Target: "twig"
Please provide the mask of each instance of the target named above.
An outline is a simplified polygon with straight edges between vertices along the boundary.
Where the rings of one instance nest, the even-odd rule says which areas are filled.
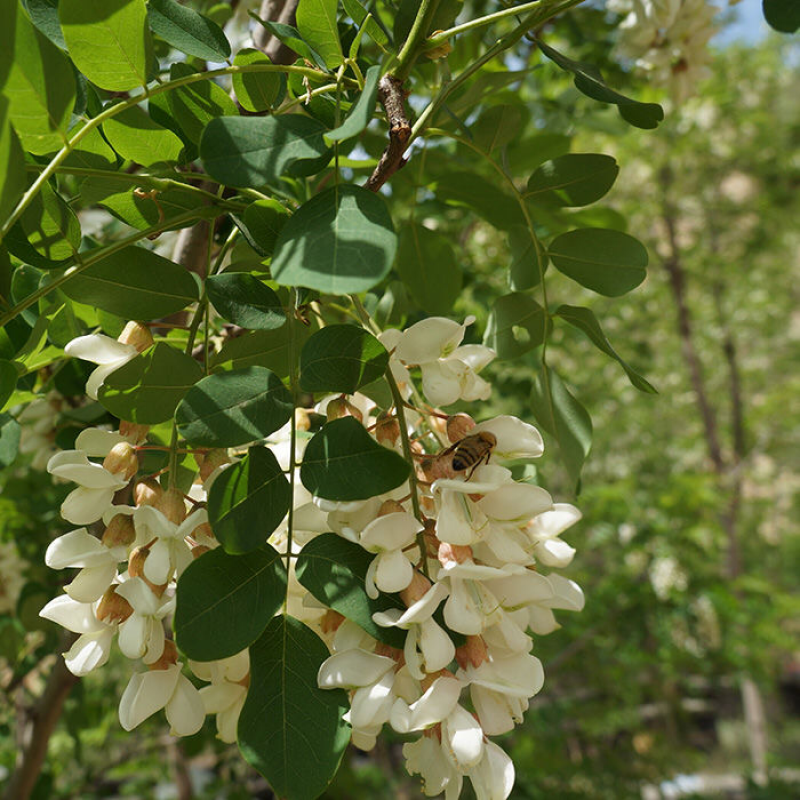
[[[378,88],[378,99],[385,110],[389,126],[389,143],[381,157],[378,164],[364,186],[371,191],[377,192],[383,185],[404,163],[402,159],[403,155],[411,136],[412,128],[405,109],[405,95],[402,81],[388,73],[380,80]]]

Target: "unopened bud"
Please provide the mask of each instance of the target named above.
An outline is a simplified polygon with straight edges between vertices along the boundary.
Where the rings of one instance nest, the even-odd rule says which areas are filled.
[[[167,583],[159,585],[153,583],[144,576],[144,564],[150,553],[150,544],[134,549],[130,555],[128,563],[128,572],[131,578],[141,578],[145,583],[157,597],[161,597],[166,589]]]
[[[441,437],[446,435],[446,431],[447,415],[443,414],[439,409],[432,409],[435,413],[429,416],[427,420],[429,427],[437,434]]]
[[[136,534],[132,516],[120,513],[115,515],[111,520],[104,532],[101,539],[103,545],[110,548],[121,546],[127,546],[133,543],[136,537]]]
[[[467,436],[476,424],[470,415],[463,413],[459,413],[454,415],[449,416],[446,421],[446,431],[448,438],[451,443],[455,443],[460,441]]]
[[[227,450],[219,448],[211,450],[202,457],[199,464],[199,472],[201,480],[204,482],[210,477],[219,466],[230,462]]]
[[[403,513],[406,511],[401,504],[397,501],[389,498],[382,503],[378,511],[378,517],[379,517],[394,513]]]
[[[152,346],[154,342],[151,332],[147,327],[136,321],[129,321],[118,338],[119,343],[132,345],[140,353]]]
[[[424,529],[423,536],[425,542],[426,556],[437,559],[440,542],[436,534],[436,521],[427,517],[423,522]]]
[[[465,644],[460,647],[456,648],[455,658],[461,669],[466,669],[469,664],[476,668],[488,660],[488,649],[486,644],[481,635],[467,635]]]
[[[132,445],[127,442],[120,442],[114,446],[105,458],[103,462],[103,467],[109,472],[116,475],[122,474],[127,481],[134,476],[138,470],[139,464],[136,451]]]
[[[390,658],[397,662],[399,667],[405,665],[405,656],[403,650],[396,648],[384,643],[378,642],[375,647],[374,654]]]
[[[211,546],[217,541],[210,524],[206,522],[196,527],[191,533],[191,538],[198,544],[207,543],[207,549],[211,549]]]
[[[121,421],[119,428],[120,435],[130,442],[137,445],[144,442],[151,426],[138,424],[126,421]]]
[[[375,435],[376,439],[379,443],[394,446],[398,440],[401,432],[398,420],[392,415],[387,412],[383,412],[378,416],[375,428]]]
[[[207,552],[209,552],[211,548],[205,545],[196,545],[191,548],[191,552],[193,559],[196,559]]]
[[[332,633],[336,631],[344,621],[346,617],[332,609],[328,609],[319,620],[320,628],[323,633]]]
[[[167,519],[178,526],[186,517],[186,506],[184,496],[180,490],[173,486],[163,493],[159,499],[154,504],[155,508],[163,513]]]
[[[178,652],[174,641],[167,639],[164,643],[164,648],[162,654],[158,660],[148,666],[150,670],[165,670],[178,663]]]
[[[454,678],[453,673],[446,669],[441,669],[435,672],[425,674],[420,682],[421,686],[423,692],[427,691],[436,680],[442,677]]]
[[[445,542],[441,542],[438,549],[437,557],[440,563],[444,566],[449,563],[464,563],[465,561],[472,560],[473,552],[471,546],[461,545],[455,545]]]
[[[424,51],[426,58],[433,60],[438,60],[447,57],[454,48],[449,40],[444,40],[442,43],[434,47],[430,47]],[[442,33],[441,29],[431,33],[431,37],[434,37]]]
[[[420,572],[415,571],[411,582],[408,587],[400,592],[400,598],[408,608],[423,597],[431,587],[431,581]]]
[[[297,431],[306,432],[310,430],[311,426],[311,418],[308,410],[303,408],[295,408],[295,426]]]
[[[363,416],[360,410],[348,400],[344,396],[340,396],[331,400],[326,407],[326,413],[328,422],[348,416],[352,416],[360,422],[363,422]]]
[[[133,612],[133,608],[128,601],[116,592],[116,586],[110,586],[104,593],[99,602],[95,613],[98,620],[111,624],[114,623],[121,623],[130,617]]]
[[[134,502],[136,506],[154,506],[163,494],[163,490],[161,486],[155,479],[148,478],[137,482],[134,488]]]

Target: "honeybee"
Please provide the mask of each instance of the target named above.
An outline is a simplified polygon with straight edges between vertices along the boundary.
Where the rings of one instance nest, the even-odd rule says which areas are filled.
[[[487,463],[497,442],[496,436],[488,431],[481,431],[477,433],[468,435],[444,450],[436,456],[436,460],[447,464],[452,475],[470,470],[466,480],[470,479],[477,468],[483,463]]]

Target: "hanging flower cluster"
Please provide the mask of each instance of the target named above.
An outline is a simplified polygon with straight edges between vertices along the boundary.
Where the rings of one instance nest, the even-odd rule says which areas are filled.
[[[421,776],[425,794],[457,798],[466,776],[480,799],[503,800],[511,793],[515,774],[511,759],[489,738],[512,730],[544,683],[542,663],[531,653],[533,638],[556,630],[555,610],[581,610],[584,598],[577,584],[551,571],[569,565],[575,551],[560,535],[581,517],[575,506],[556,502],[541,486],[515,480],[506,461],[540,457],[544,445],[536,428],[513,416],[501,416],[477,424],[469,414],[447,414],[439,409],[459,400],[485,400],[492,389],[479,372],[495,355],[488,347],[461,344],[466,326],[439,317],[379,337],[391,355],[390,368],[405,406],[382,411],[361,394],[329,396],[313,409],[295,409],[295,419],[266,440],[284,472],[301,463],[306,440],[296,433],[308,430],[313,411],[331,420],[353,416],[379,444],[414,460],[411,480],[392,491],[362,500],[341,503],[314,496],[297,480],[293,480],[293,531],[286,517],[268,541],[284,557],[290,540],[292,552],[328,531],[359,545],[372,556],[363,589],[370,598],[397,593],[404,606],[373,614],[375,625],[402,632],[403,648],[389,646],[311,596],[289,569],[286,611],[318,631],[332,653],[318,671],[319,688],[348,690],[353,744],[371,750],[384,724],[411,738],[403,748],[408,771]],[[175,605],[176,583],[191,561],[219,545],[208,522],[206,504],[211,484],[236,455],[219,450],[194,452],[200,470],[188,495],[137,474],[149,429],[123,422],[119,431],[83,430],[74,449],[51,456],[48,471],[77,485],[62,504],[62,517],[79,527],[52,542],[45,557],[49,567],[80,569],[62,595],[47,603],[41,614],[80,636],[64,657],[69,670],[80,677],[107,663],[115,638],[120,651],[144,668],[134,673],[120,700],[119,721],[127,731],[163,708],[174,735],[195,734],[207,714],[215,714],[219,738],[233,743],[250,682],[248,651],[215,662],[182,661],[166,630]],[[71,346],[72,352],[103,364],[89,381],[95,394],[113,364],[122,363],[129,355],[97,337],[83,337]],[[138,350],[146,340],[139,328],[128,326],[124,345]],[[184,666],[209,685],[199,691],[185,675]],[[412,374],[418,368],[427,406],[416,391]],[[86,526],[103,531],[98,539]]]

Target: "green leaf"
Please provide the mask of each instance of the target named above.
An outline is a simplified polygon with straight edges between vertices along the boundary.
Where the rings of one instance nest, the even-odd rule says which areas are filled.
[[[200,156],[206,170],[214,179],[231,186],[259,188],[297,170],[302,171],[304,161],[315,162],[326,155],[328,149],[323,138],[325,128],[319,121],[297,115],[281,115],[268,117],[224,117],[212,120],[205,128],[199,144]]]
[[[103,122],[103,131],[113,149],[124,158],[129,159],[146,167],[156,163],[179,161],[184,145],[180,138],[171,131],[154,122],[148,114],[137,105],[126,110]]]
[[[292,396],[277,376],[265,368],[254,366],[246,369],[209,375],[201,380],[189,390],[176,410],[175,417],[179,433],[191,446],[220,448],[242,445],[265,437],[282,427],[291,417],[293,406]]]
[[[794,0],[763,0],[762,5],[764,17],[768,24],[775,30],[784,33],[795,33],[800,27],[800,5]]]
[[[338,0],[300,0],[296,13],[297,28],[303,38],[323,59],[328,69],[332,70],[338,68],[342,64],[344,59],[337,26],[337,10]]]
[[[329,325],[314,333],[304,345],[300,359],[300,386],[306,392],[339,392],[349,394],[356,392],[359,388],[376,380],[384,374],[390,357],[383,345],[373,336],[361,327],[346,325]]]
[[[641,284],[645,277],[648,260],[647,250],[637,239],[619,231],[597,228],[582,228],[557,236],[548,249],[548,255],[557,269],[583,286],[606,296],[615,297],[626,293]]]
[[[113,91],[125,91],[145,86],[153,56],[151,35],[147,25],[147,12],[144,0],[59,0],[59,12],[63,34],[71,57],[77,67],[86,77],[100,88]]]
[[[66,56],[30,23],[26,15],[20,11],[17,15],[13,52],[14,58],[3,92],[9,101],[8,115],[25,150],[36,155],[46,154],[62,148],[66,141],[66,131],[69,125],[76,96],[76,88],[73,70]]]
[[[304,40],[297,29],[290,25],[281,23],[277,23],[261,19],[254,11],[248,11],[249,16],[261,24],[268,32],[300,57],[308,61],[317,63],[319,66],[324,67],[324,62],[319,54],[313,51],[306,41]]]
[[[287,318],[280,299],[275,292],[249,273],[234,272],[215,275],[206,280],[206,289],[209,299],[221,316],[230,322],[245,328],[261,330],[273,330],[284,326]]]
[[[605,195],[613,185],[619,172],[619,168],[613,156],[599,154],[566,154],[541,165],[529,179],[526,196],[536,202],[549,202],[566,206],[583,206],[591,204]]]
[[[246,208],[242,224],[238,223],[250,245],[263,256],[271,256],[281,230],[290,216],[289,211],[278,201],[272,198],[254,201]]]
[[[471,208],[493,226],[501,230],[506,230],[516,224],[524,224],[525,220],[516,200],[501,190],[492,182],[474,173],[452,170],[436,182],[435,191],[439,199]]]
[[[198,299],[197,284],[189,272],[173,262],[141,247],[129,246],[102,259],[71,278],[62,288],[67,297],[128,319],[150,320],[160,318],[179,311]]]
[[[227,341],[211,360],[211,368],[239,369],[256,365],[266,367],[282,377],[288,376],[293,366],[290,362],[291,338],[295,339],[294,347],[299,349],[309,334],[307,327],[295,319],[289,319],[287,324],[276,330],[261,330],[250,332]]]
[[[530,296],[519,293],[512,293],[497,299],[490,314],[483,343],[495,350],[499,359],[514,359],[543,344],[551,325],[543,308]]]
[[[496,148],[505,146],[513,141],[519,136],[523,122],[522,110],[519,104],[503,104],[490,107],[482,113],[471,129],[474,144],[487,153],[491,153]]]
[[[118,418],[138,424],[154,425],[172,418],[176,408],[188,391],[202,376],[201,366],[189,356],[164,343],[158,343],[152,348],[136,357],[109,375],[99,390],[99,398],[102,405]]]
[[[367,126],[372,117],[377,97],[378,83],[380,76],[380,65],[373,65],[366,71],[364,88],[357,101],[344,123],[333,130],[325,134],[326,141],[342,141],[353,137],[361,133]]]
[[[199,142],[204,128],[211,120],[224,116],[238,116],[236,105],[222,88],[212,81],[203,81],[197,83],[176,88],[168,93],[169,105],[172,112],[188,139],[195,143]],[[176,80],[198,72],[185,63],[174,63],[170,69],[170,80]]]
[[[416,302],[427,313],[437,315],[446,314],[460,294],[462,285],[462,273],[452,244],[449,238],[410,219],[401,229],[395,268]]]
[[[14,208],[27,187],[27,182],[23,151],[16,133],[11,124],[8,114],[8,99],[0,95],[0,220],[5,220]]]
[[[629,366],[617,353],[604,333],[594,313],[589,308],[564,305],[560,305],[554,314],[584,333],[597,348],[618,362],[623,368],[634,387],[645,393],[657,393],[656,389],[646,380]]]
[[[231,53],[231,47],[222,29],[214,22],[190,8],[181,5],[173,0],[149,0],[148,13],[148,21],[153,32],[176,49],[189,55],[211,62],[225,62]]]
[[[531,397],[531,406],[536,419],[545,431],[551,434],[558,443],[562,459],[573,482],[577,485],[579,480],[583,464],[591,448],[592,438],[592,423],[588,412],[567,389],[558,375],[548,367],[544,367],[543,371],[538,374],[534,381]]]
[[[350,739],[350,728],[341,718],[349,706],[347,695],[342,689],[319,689],[317,683],[317,674],[321,665],[329,656],[329,649],[314,632],[294,618],[278,616],[270,622],[260,639],[250,647],[250,684],[238,724],[238,740],[240,751],[247,762],[267,779],[276,796],[296,800],[313,800],[322,794],[335,773]]]
[[[355,23],[360,29],[364,24],[366,19],[366,32],[378,46],[382,49],[389,43],[388,37],[376,20],[358,0],[343,0],[343,5],[346,13]]]
[[[542,245],[532,239],[531,234],[527,226],[514,226],[509,230],[508,243],[512,256],[512,260],[509,271],[509,281],[511,288],[517,291],[530,289],[538,285],[547,269],[548,263],[548,257]]]
[[[287,578],[285,566],[278,552],[268,544],[245,555],[232,555],[219,548],[209,551],[189,564],[178,581],[174,624],[176,644],[188,658],[200,661],[210,661],[229,657],[252,645],[260,636],[285,599]]]
[[[51,261],[58,261],[70,258],[76,255],[81,238],[81,230],[77,217],[62,198],[45,182],[20,219],[20,224],[30,245],[44,258]]]
[[[117,156],[102,135],[98,128],[93,128],[77,143],[65,159],[63,163],[67,166],[115,171],[117,162]],[[71,139],[87,125],[81,120],[69,130],[68,135]]]
[[[396,252],[397,238],[384,200],[378,195],[353,185],[343,185],[325,190],[300,207],[286,224],[279,235],[271,268],[274,279],[285,286],[301,286],[327,293],[341,295],[365,291],[379,283],[389,272]]]
[[[303,484],[313,495],[331,500],[362,500],[385,493],[401,485],[409,478],[410,466],[400,455],[378,444],[358,421],[351,417],[345,417],[328,423],[311,439],[305,451],[300,475]]]
[[[0,409],[4,408],[7,401],[15,391],[18,378],[18,373],[16,368],[11,361],[4,359],[0,359]]]
[[[269,110],[277,99],[281,86],[281,75],[275,72],[264,72],[262,73],[234,73],[232,77],[233,87],[237,99],[244,109],[251,112],[259,112]],[[238,51],[234,59],[234,66],[243,66],[257,64],[271,64],[270,59],[261,51],[250,48],[244,48]]]
[[[395,608],[406,609],[398,596],[381,592],[374,601],[366,594],[365,583],[368,568],[375,556],[357,544],[332,533],[323,533],[307,543],[297,558],[296,567],[297,579],[316,599],[358,625],[372,637],[390,646],[403,649],[407,632],[398,629],[378,626],[372,619],[373,614]]]
[[[289,510],[292,499],[292,488],[272,451],[262,446],[252,446],[242,459],[219,474],[212,484],[208,499],[208,510],[209,522],[216,536],[226,551],[233,554],[246,553],[261,547],[281,522]]]
[[[19,6],[17,2],[0,3],[0,92],[2,92],[7,80],[13,64],[15,55],[15,44],[16,24]]]
[[[15,460],[19,450],[19,446],[21,431],[21,426],[9,413],[0,414],[0,469],[7,467]]]
[[[573,73],[575,87],[584,94],[591,98],[601,102],[617,105],[620,115],[628,122],[638,128],[653,129],[664,119],[664,112],[660,105],[653,103],[642,103],[631,99],[609,88],[606,84],[599,70],[592,65],[570,59],[547,45],[537,37],[536,41],[543,53],[563,70]]]
[[[60,24],[58,13],[58,0],[23,0],[23,4],[34,26],[59,48],[65,50],[66,46]]]

